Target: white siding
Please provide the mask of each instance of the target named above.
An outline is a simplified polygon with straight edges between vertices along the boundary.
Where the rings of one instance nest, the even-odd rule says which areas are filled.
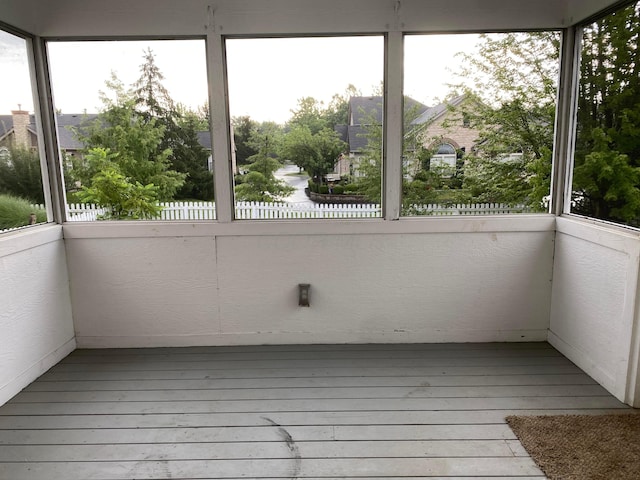
[[[4,403],[73,350],[75,345],[65,252],[61,233],[62,227],[34,227],[29,231],[5,234],[0,239],[0,357],[0,404]]]
[[[637,406],[640,399],[634,398],[637,379],[638,354],[637,350],[638,340],[637,296],[640,249],[640,239],[637,233],[572,219],[558,218],[549,342],[621,400]]]

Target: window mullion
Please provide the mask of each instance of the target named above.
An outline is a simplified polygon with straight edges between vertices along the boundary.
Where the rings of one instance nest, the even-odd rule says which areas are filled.
[[[389,33],[386,39],[385,51],[384,102],[384,114],[383,163],[382,167],[383,183],[383,213],[385,220],[396,220],[400,218],[401,203],[403,130],[403,35],[400,31]]]
[[[215,198],[217,221],[222,222],[230,222],[234,219],[233,208],[233,193],[232,189],[230,139],[230,121],[228,113],[227,96],[227,82],[224,40],[221,35],[215,32],[210,32],[207,37],[207,45],[209,94],[211,129],[213,144],[212,149],[214,165]]]

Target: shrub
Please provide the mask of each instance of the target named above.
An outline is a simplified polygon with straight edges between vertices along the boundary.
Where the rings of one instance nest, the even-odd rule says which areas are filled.
[[[329,189],[327,185],[320,185],[318,191],[318,193],[323,194],[327,194],[329,193]]]
[[[319,189],[318,188],[318,184],[317,184],[311,179],[309,179],[308,182],[308,186],[310,191],[314,193],[318,193]]]
[[[29,201],[18,197],[2,194],[0,197],[0,230],[19,227],[29,225],[32,213],[36,214],[36,222],[41,223],[46,222],[47,218],[45,210],[32,207]]]
[[[335,185],[333,188],[333,193],[339,195],[340,195],[344,194],[345,188],[344,190],[344,186],[340,185]]]
[[[351,183],[344,186],[344,192],[353,193],[354,193],[358,191],[358,187],[357,184],[353,183]]]

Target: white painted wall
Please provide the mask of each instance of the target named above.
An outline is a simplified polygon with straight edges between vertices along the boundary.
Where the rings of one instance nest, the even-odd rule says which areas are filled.
[[[558,218],[553,278],[553,288],[549,342],[622,401],[640,406],[640,399],[637,395],[638,369],[638,284],[640,249],[640,237],[637,232],[578,219]]]
[[[457,222],[450,219],[415,222],[342,222],[351,233],[344,233],[329,223],[239,224],[195,227],[161,226],[118,226],[120,238],[89,231],[91,226],[65,225],[65,231],[77,341],[81,347],[124,347],[143,346],[371,342],[521,341],[546,340],[549,318],[553,247],[553,216],[540,216],[499,221],[477,218]],[[297,306],[297,284],[311,283],[311,308]]]
[[[62,237],[62,227],[58,226],[31,227],[23,232],[0,235],[0,327],[0,406],[73,350],[75,346],[66,259]]]

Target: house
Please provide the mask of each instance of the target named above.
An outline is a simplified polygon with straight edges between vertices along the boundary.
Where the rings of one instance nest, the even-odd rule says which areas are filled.
[[[34,118],[26,111],[19,109],[11,112],[11,115],[0,115],[0,149],[7,151],[9,147],[21,146],[29,148],[38,148],[37,135]]]
[[[640,238],[638,229],[572,214],[570,204],[574,118],[580,48],[575,44],[584,25],[622,5],[614,0],[396,0],[218,0],[215,4],[199,0],[0,0],[0,26],[29,41],[34,86],[38,87],[39,142],[45,154],[49,223],[0,234],[0,401],[1,477],[12,479],[147,478],[379,478],[418,477],[544,478],[522,451],[504,421],[504,414],[629,411],[640,406]],[[46,41],[87,39],[114,40],[145,38],[197,38],[206,40],[215,169],[216,221],[66,222],[53,104],[47,79]],[[403,35],[442,32],[487,32],[549,30],[563,32],[550,210],[543,214],[437,218],[401,218]],[[234,219],[225,38],[330,35],[385,35],[385,89],[382,218],[243,221]],[[299,284],[310,284],[310,307],[299,306]],[[491,446],[501,450],[502,458],[485,450]],[[501,381],[478,388],[479,381]]]
[[[471,151],[478,139],[478,131],[470,126],[461,109],[470,104],[466,96],[462,95],[430,107],[406,96],[404,102],[405,116],[411,119],[405,128],[405,139],[412,142],[416,141],[421,143],[423,147],[434,152],[431,158],[432,164],[436,162],[455,169],[457,159],[464,151]],[[349,101],[349,125],[336,125],[335,130],[343,141],[348,144],[348,152],[339,158],[334,170],[336,174],[358,176],[358,167],[362,154],[368,143],[369,128],[382,126],[383,115],[383,100],[380,95],[370,97],[351,97]],[[406,174],[410,177],[423,167],[420,162],[408,157],[405,161]],[[405,150],[410,151],[415,147],[405,146]],[[417,140],[409,140],[410,136]]]
[[[427,109],[410,123],[411,133],[423,147],[433,152],[430,161],[431,166],[437,164],[455,172],[457,161],[467,152],[471,152],[475,147],[478,141],[479,131],[471,127],[468,120],[468,116],[464,113],[464,108],[473,108],[471,101],[464,95],[460,95]],[[409,175],[414,175],[422,166],[418,162],[408,165]]]

